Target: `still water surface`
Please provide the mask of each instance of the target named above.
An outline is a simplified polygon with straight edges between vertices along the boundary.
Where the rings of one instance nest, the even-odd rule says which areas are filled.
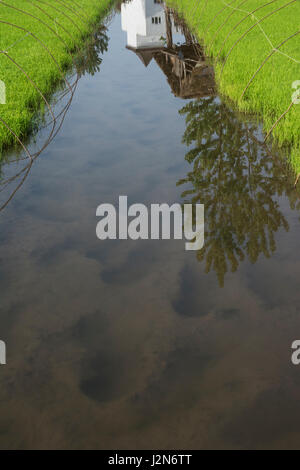
[[[280,158],[271,154],[260,143],[260,131],[254,123],[243,120],[211,90],[206,93],[201,89],[196,98],[182,99],[171,92],[168,72],[158,57],[146,66],[133,51],[125,47],[127,39],[117,13],[109,27],[109,46],[98,74],[83,76],[60,134],[36,161],[26,182],[0,216],[0,285],[1,293],[0,338],[7,343],[7,365],[0,367],[0,446],[7,449],[28,448],[170,449],[175,448],[300,448],[300,369],[290,364],[291,342],[300,337],[299,230],[300,207],[291,176]],[[184,251],[184,241],[99,241],[96,237],[96,207],[103,202],[117,204],[119,195],[128,195],[129,203],[193,202],[204,203],[206,211],[206,247],[199,253]]]

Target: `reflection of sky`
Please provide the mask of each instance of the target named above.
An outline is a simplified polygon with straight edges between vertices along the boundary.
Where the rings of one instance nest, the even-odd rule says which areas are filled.
[[[81,147],[76,151],[86,153],[85,147],[89,152],[81,163],[87,168],[85,164],[101,166],[101,171],[105,176],[103,183],[107,184],[110,194],[115,187],[117,197],[120,190],[120,184],[124,183],[126,191],[132,187],[132,165],[135,165],[135,171],[144,171],[139,180],[135,179],[134,187],[143,186],[143,180],[146,176],[154,185],[163,168],[179,164],[183,165],[181,139],[184,129],[184,119],[173,119],[182,103],[170,94],[168,84],[155,63],[150,64],[147,69],[140,63],[134,53],[125,49],[125,34],[121,32],[119,17],[110,30],[110,51],[104,58],[101,73],[96,79],[90,78],[81,82],[75,99],[76,107],[73,111],[72,120],[76,119],[76,127],[69,117],[63,133],[70,140],[81,132]],[[85,101],[77,102],[81,93],[87,94]],[[172,155],[171,161],[166,162],[166,155]],[[88,109],[88,118],[82,119],[86,110]],[[114,163],[114,171],[109,167]],[[120,54],[120,42],[123,46]],[[173,191],[175,186],[172,181]]]
[[[185,104],[172,96],[165,78],[154,62],[146,69],[133,53],[125,49],[126,35],[120,31],[120,20],[118,16],[110,28],[109,52],[105,54],[101,73],[81,79],[72,107],[60,135],[37,161],[27,182],[0,218],[0,239],[1,339],[7,339],[9,355],[8,365],[0,370],[0,446],[6,448],[22,447],[163,448],[198,448],[288,445],[299,442],[298,423],[300,415],[298,370],[289,366],[289,346],[299,330],[299,263],[297,257],[299,242],[299,224],[296,213],[290,213],[285,199],[278,200],[291,226],[289,234],[282,231],[276,236],[277,251],[271,259],[260,258],[256,264],[242,263],[237,273],[229,274],[224,289],[219,289],[214,273],[207,275],[192,253],[184,252],[184,242],[98,242],[95,234],[97,205],[103,202],[115,202],[120,194],[128,194],[130,200],[136,202],[174,202],[183,190],[175,185],[191,169],[184,159],[186,149],[180,142],[186,125],[177,111]]]

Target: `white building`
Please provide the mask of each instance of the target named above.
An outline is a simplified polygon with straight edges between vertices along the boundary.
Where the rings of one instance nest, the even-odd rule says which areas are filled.
[[[166,24],[164,6],[161,0],[133,0],[129,3],[123,3],[121,7],[121,14],[122,30],[127,32],[127,46],[134,49],[153,48],[163,47],[165,43],[166,33]]]

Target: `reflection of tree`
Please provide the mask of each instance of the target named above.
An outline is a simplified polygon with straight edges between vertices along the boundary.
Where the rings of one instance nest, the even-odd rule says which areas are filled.
[[[278,229],[282,227],[288,230],[288,224],[281,212],[277,200],[284,190],[287,184],[282,162],[274,159],[268,150],[254,137],[257,130],[254,125],[244,125],[228,107],[214,98],[210,97],[189,102],[179,113],[186,116],[187,127],[182,141],[191,147],[186,156],[186,160],[193,165],[193,170],[177,185],[188,184],[192,187],[183,193],[183,197],[190,203],[203,203],[205,207],[205,247],[197,253],[199,261],[206,260],[206,273],[212,269],[216,271],[220,285],[224,284],[225,275],[229,268],[233,271],[237,270],[239,263],[247,257],[254,264],[262,252],[268,258],[276,249],[274,235]]]
[[[106,27],[101,27],[98,31],[94,33],[92,40],[90,38],[88,41],[78,54],[75,60],[76,65],[79,76],[83,76],[87,73],[93,76],[95,73],[100,71],[100,66],[102,62],[102,57],[103,53],[108,50],[108,43],[109,39],[106,33],[107,31]]]

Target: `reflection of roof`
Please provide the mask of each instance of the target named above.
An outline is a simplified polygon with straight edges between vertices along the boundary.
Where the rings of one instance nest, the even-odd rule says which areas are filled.
[[[164,48],[154,54],[154,59],[167,78],[169,84],[174,95],[183,99],[189,99],[215,95],[215,85],[213,68],[207,64],[202,52],[197,44],[185,44],[180,46],[174,46],[172,49]]]
[[[140,51],[136,51],[136,53],[137,55],[145,66],[146,67],[148,66],[151,61],[153,57],[153,53],[149,51],[145,50],[138,50]]]
[[[199,97],[211,96],[215,94],[215,85],[213,68],[206,63],[204,58],[198,48],[199,46],[195,44],[176,46],[172,48],[161,47],[151,48],[133,48],[127,45],[126,48],[134,52],[139,58],[146,68],[154,57],[156,62],[167,78],[169,84],[174,95],[185,99],[189,99]]]
[[[138,48],[140,49],[133,48],[129,46],[126,46],[126,48],[136,53],[136,54],[144,65],[146,67],[148,66],[151,61],[153,57],[153,54],[158,51],[162,49],[160,48]]]

